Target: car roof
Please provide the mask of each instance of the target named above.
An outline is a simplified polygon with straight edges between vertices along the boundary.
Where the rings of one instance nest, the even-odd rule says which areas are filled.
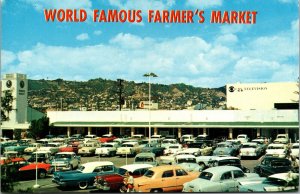
[[[59,153],[55,153],[58,154],[76,154],[73,152],[57,152]]]
[[[187,158],[196,158],[194,155],[190,154],[183,154],[179,155],[176,155],[177,160],[178,159]]]
[[[149,169],[153,171],[159,170],[157,171],[172,169],[182,169],[182,167],[177,165],[163,165],[161,166],[156,166]]]
[[[214,174],[215,173],[221,173],[234,170],[238,170],[241,171],[241,169],[237,167],[233,166],[215,166],[217,167],[212,167],[208,168],[205,170],[203,171],[205,172],[209,172]]]
[[[271,146],[275,147],[279,147],[286,146],[285,144],[279,143],[271,143],[273,144],[269,144],[268,147]]]
[[[154,166],[150,164],[130,164],[128,165],[124,165],[119,168],[127,169],[125,170],[130,171],[132,172],[137,169],[146,168],[150,168]]]
[[[139,156],[155,156],[155,154],[151,152],[143,152],[138,154],[137,153],[136,157]]]
[[[88,162],[81,165],[86,167],[90,166],[93,167],[98,166],[113,165],[114,165],[112,162],[108,161],[95,161],[91,162]]]

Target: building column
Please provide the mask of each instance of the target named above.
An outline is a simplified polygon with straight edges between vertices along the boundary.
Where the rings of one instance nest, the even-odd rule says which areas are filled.
[[[289,134],[289,131],[286,127],[285,132],[285,134]]]
[[[88,127],[88,135],[90,135],[92,131],[92,128],[90,127]]]
[[[203,135],[207,135],[207,129],[205,128],[203,128]]]
[[[258,137],[261,136],[260,133],[261,128],[260,130],[258,127],[257,132],[256,136]]]
[[[229,134],[228,138],[231,139],[233,138],[233,129],[231,128],[229,128]]]
[[[120,135],[124,135],[124,128],[120,127]]]
[[[112,133],[113,129],[112,127],[109,127],[109,132],[110,136],[112,134],[114,133]]]
[[[158,133],[158,128],[156,126],[154,129],[154,135],[157,135]]]
[[[182,134],[182,129],[180,128],[178,128],[178,138],[181,138]]]
[[[131,127],[131,136],[133,136],[135,131],[135,128],[133,127]]]
[[[195,129],[191,128],[191,133],[189,134],[193,134],[194,130]]]
[[[71,135],[71,127],[67,127],[67,136],[70,137]]]

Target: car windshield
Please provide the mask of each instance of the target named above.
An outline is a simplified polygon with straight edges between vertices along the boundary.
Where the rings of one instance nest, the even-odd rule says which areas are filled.
[[[217,147],[219,148],[223,148],[230,147],[230,145],[226,144],[218,144]]]
[[[182,159],[178,159],[178,163],[196,163],[196,159],[194,158],[180,158]]]
[[[286,167],[290,166],[290,164],[289,160],[285,161],[271,161],[270,166],[275,167]]]
[[[256,146],[254,145],[250,145],[244,144],[243,146],[242,144],[242,148],[256,148]]]
[[[33,152],[32,157],[45,158],[46,156],[46,154],[41,153],[35,154],[37,153],[34,153]]]
[[[123,144],[122,147],[133,147],[133,145],[131,144]]]
[[[236,159],[228,159],[226,160],[221,160],[218,162],[219,166],[230,165],[234,165],[232,166],[236,165],[240,165],[240,163],[241,165],[240,160]]]
[[[135,162],[153,162],[153,158],[151,157],[136,157],[135,160]]]
[[[113,145],[109,144],[104,144],[100,147],[113,147]]]
[[[213,174],[209,172],[202,172],[199,176],[199,178],[209,180],[212,178]]]
[[[282,136],[281,135],[277,136],[277,138],[286,138],[286,136]]]
[[[70,159],[71,158],[71,154],[56,154],[55,157],[55,159],[63,158]]]
[[[178,146],[169,146],[170,149],[178,149],[180,147]]]
[[[299,146],[300,145],[293,145],[292,149],[293,148],[297,148],[298,150]]]
[[[127,171],[126,169],[122,168],[118,168],[118,174],[122,175],[123,177]]]
[[[150,170],[146,171],[147,172],[143,175],[150,178],[154,175],[154,171]]]
[[[270,149],[268,150],[273,149],[284,149],[284,147],[280,147],[276,146],[277,147],[274,146],[270,146],[266,149]]]
[[[172,140],[164,140],[161,142],[165,144],[170,143],[174,143],[176,141]]]
[[[283,180],[276,178],[272,178],[270,177],[263,181],[264,184],[270,184],[276,186],[286,186],[287,184],[287,182]]]

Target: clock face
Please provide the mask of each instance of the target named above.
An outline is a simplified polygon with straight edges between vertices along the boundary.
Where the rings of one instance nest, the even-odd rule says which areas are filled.
[[[20,87],[23,88],[24,88],[25,84],[26,83],[22,80],[21,82],[20,80]]]
[[[11,79],[10,81],[9,79],[6,83],[7,88],[10,88],[12,85]]]

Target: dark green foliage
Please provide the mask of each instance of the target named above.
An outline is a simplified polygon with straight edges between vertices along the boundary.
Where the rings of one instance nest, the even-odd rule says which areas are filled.
[[[1,164],[1,192],[13,192],[14,190],[14,186],[17,185],[16,180],[17,182],[17,177],[15,176],[16,172],[17,174],[18,166],[14,164],[14,165],[3,164],[2,166]]]
[[[14,133],[14,139],[16,140],[20,140],[21,139],[21,135],[22,131],[21,129],[15,129],[13,133]]]
[[[6,121],[9,120],[9,115],[8,117],[10,110],[11,112],[12,108],[13,97],[10,90],[7,90],[3,91],[1,99],[1,119],[2,121]]]
[[[28,130],[28,137],[30,137],[36,139],[42,138],[49,134],[50,129],[51,131],[52,126],[49,126],[49,118],[47,117],[43,117],[37,120],[34,120],[32,121],[30,126]]]

